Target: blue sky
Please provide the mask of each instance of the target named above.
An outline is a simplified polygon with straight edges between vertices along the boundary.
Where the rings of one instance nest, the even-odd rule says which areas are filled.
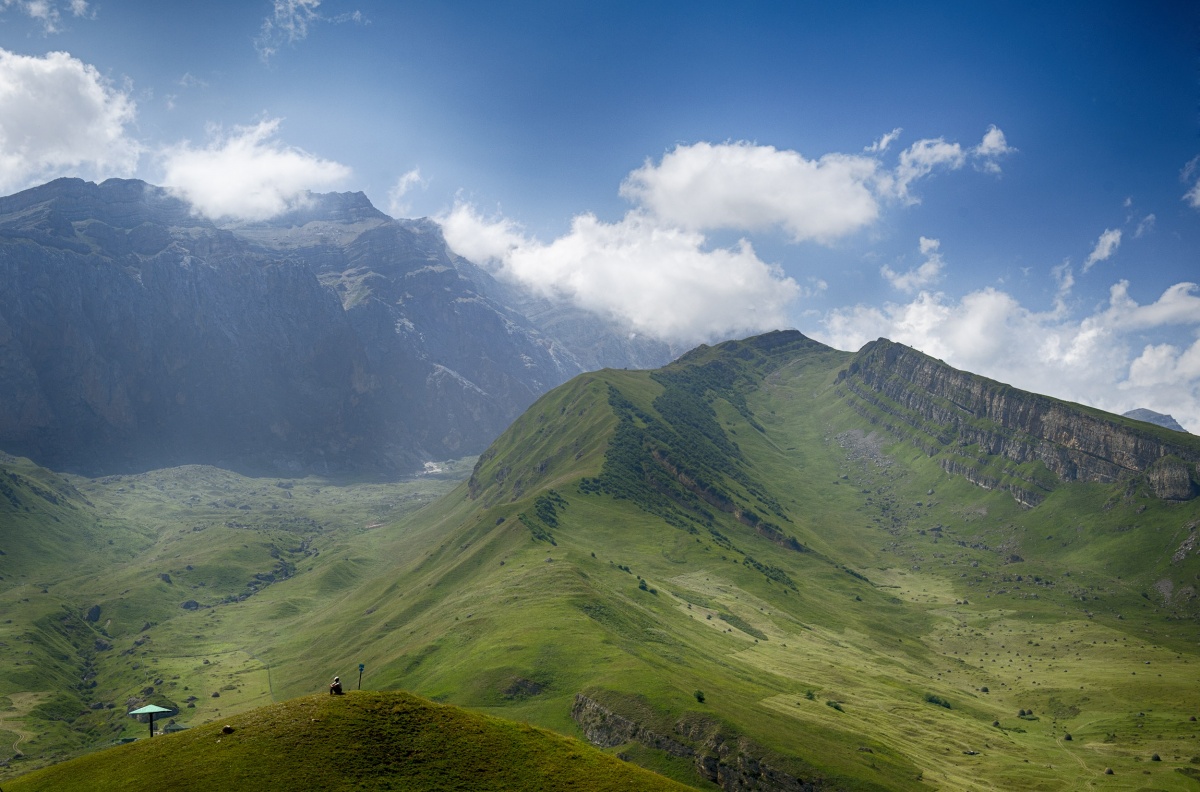
[[[1138,406],[1169,413],[1200,432],[1200,289],[1200,187],[1200,13],[1194,3],[1019,3],[439,2],[304,0],[157,3],[80,0],[0,0],[0,194],[62,176],[136,176],[167,187],[211,217],[260,219],[303,200],[305,191],[363,190],[384,212],[441,219],[454,248],[507,277],[681,346],[789,326],[846,350],[882,335],[910,344],[955,365],[1026,388],[1120,412]]]

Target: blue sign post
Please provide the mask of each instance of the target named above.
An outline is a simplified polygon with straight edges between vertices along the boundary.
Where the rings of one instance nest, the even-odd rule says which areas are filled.
[[[361,690],[362,675],[365,668],[365,664],[361,663],[359,665],[359,674],[358,689]]]

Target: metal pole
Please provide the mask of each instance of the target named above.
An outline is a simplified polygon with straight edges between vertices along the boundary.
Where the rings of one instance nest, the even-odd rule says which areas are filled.
[[[152,738],[154,735],[153,724],[154,718],[154,714],[152,711],[149,715],[149,721],[150,737]]]
[[[365,664],[360,663],[359,668],[358,689],[361,690],[361,686],[362,676],[365,666]]]

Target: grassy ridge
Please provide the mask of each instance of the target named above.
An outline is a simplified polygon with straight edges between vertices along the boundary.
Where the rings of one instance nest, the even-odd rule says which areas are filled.
[[[95,753],[4,783],[11,792],[97,792],[158,787],[165,783],[180,791],[243,790],[290,792],[294,790],[522,790],[551,792],[568,789],[669,791],[685,787],[604,754],[583,743],[543,730],[438,704],[401,692],[382,693],[352,692],[342,697],[318,695],[267,706],[214,724]]]
[[[613,371],[585,375],[543,397],[478,461],[470,479],[418,512],[415,501],[382,506],[395,490],[296,483],[286,504],[274,482],[211,478],[196,504],[197,481],[158,501],[119,482],[79,483],[83,495],[153,528],[154,548],[111,574],[105,602],[121,619],[78,624],[82,636],[108,629],[115,649],[99,653],[100,685],[90,700],[118,701],[151,685],[177,702],[198,697],[178,718],[199,725],[268,701],[300,696],[365,662],[369,689],[399,688],[580,736],[571,714],[578,694],[696,753],[677,759],[635,738],[610,748],[705,789],[693,767],[707,756],[726,775],[757,765],[841,789],[1070,789],[1095,781],[1113,789],[1189,789],[1200,754],[1197,599],[1199,503],[1157,501],[1140,482],[1057,485],[1034,509],[948,473],[926,451],[886,432],[835,394],[837,373],[851,356],[781,334],[699,350],[660,373]],[[305,555],[275,518],[283,508],[315,520]],[[207,596],[199,610],[183,612],[171,599],[181,582]],[[246,584],[282,561],[294,568],[266,585]],[[78,729],[53,719],[27,720],[47,729]],[[0,692],[37,693],[27,679]],[[163,567],[172,584],[145,573]],[[202,581],[191,576],[210,552]],[[142,631],[139,612],[158,614]]]

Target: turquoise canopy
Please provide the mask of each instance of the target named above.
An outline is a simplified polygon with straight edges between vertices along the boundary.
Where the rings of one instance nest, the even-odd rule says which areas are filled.
[[[150,736],[153,737],[154,731],[153,732],[154,716],[160,713],[173,713],[175,710],[154,705],[148,705],[141,708],[128,712],[130,716],[145,714],[149,716],[149,720]]]

